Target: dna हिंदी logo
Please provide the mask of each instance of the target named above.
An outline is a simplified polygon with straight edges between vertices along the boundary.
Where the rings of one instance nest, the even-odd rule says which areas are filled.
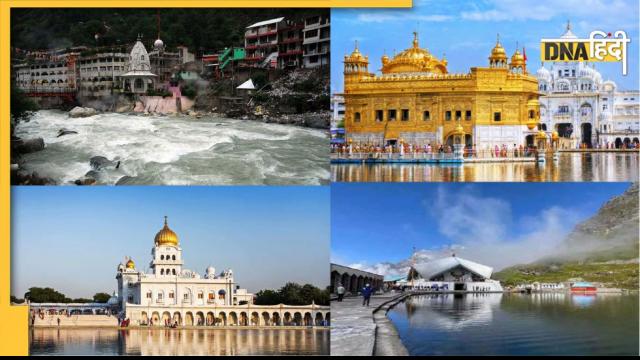
[[[622,71],[623,75],[627,75],[627,44],[632,40],[627,35],[625,31],[620,30],[613,33],[607,33],[603,31],[592,31],[588,39],[565,38],[547,39],[541,39],[541,61],[550,62],[566,61],[569,62],[581,61],[598,62],[622,62]]]

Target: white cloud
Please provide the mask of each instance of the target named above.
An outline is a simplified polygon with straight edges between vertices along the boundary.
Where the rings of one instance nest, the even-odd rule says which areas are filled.
[[[422,15],[400,10],[401,11],[381,12],[359,13],[355,20],[362,23],[391,23],[395,21],[426,22],[442,22],[452,20],[455,18],[449,15]]]
[[[470,185],[452,192],[443,187],[439,188],[435,199],[431,202],[423,201],[426,211],[431,214],[440,233],[453,241],[450,245],[445,247],[419,250],[416,254],[418,260],[428,260],[445,256],[449,256],[453,253],[467,259],[491,266],[496,270],[517,264],[529,263],[561,251],[563,242],[566,236],[581,217],[578,210],[552,206],[537,213],[522,217],[514,221],[511,203],[498,198],[478,195],[474,186]],[[349,266],[387,276],[406,275],[410,265],[410,259],[395,263],[385,262],[376,264],[356,263]]]

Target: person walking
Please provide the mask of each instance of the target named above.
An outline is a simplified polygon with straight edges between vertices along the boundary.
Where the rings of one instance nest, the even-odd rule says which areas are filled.
[[[346,291],[342,284],[338,284],[337,290],[336,290],[338,297],[338,302],[342,302]]]
[[[366,286],[362,289],[363,301],[363,306],[369,306],[370,298],[373,292],[373,290],[370,285],[371,284],[366,284]]]

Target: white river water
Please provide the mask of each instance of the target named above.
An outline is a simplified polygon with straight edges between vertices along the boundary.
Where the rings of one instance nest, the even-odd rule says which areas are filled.
[[[35,171],[41,176],[50,177],[60,184],[71,184],[91,170],[90,159],[95,156],[103,156],[111,160],[121,161],[120,168],[111,167],[99,171],[98,184],[117,184],[173,185],[254,184],[326,184],[329,180],[329,140],[326,131],[291,126],[205,116],[199,119],[186,116],[145,116],[111,113],[107,113],[85,118],[69,118],[66,112],[45,110],[36,113],[30,121],[20,123],[16,129],[16,135],[25,139],[42,137],[46,145],[45,150],[24,155],[22,167],[29,171]],[[58,137],[59,129],[67,129],[78,133]]]

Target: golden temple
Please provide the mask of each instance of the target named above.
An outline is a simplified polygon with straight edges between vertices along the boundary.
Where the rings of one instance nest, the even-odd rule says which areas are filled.
[[[489,57],[488,67],[472,67],[468,74],[452,74],[447,71],[447,59],[439,59],[426,49],[420,47],[418,35],[415,31],[412,46],[390,58],[386,55],[382,56],[381,75],[369,72],[369,58],[361,53],[356,42],[355,51],[344,57],[345,130],[348,141],[372,144],[393,144],[401,142],[425,145],[450,144],[454,135],[464,130],[466,145],[480,148],[498,145],[525,145],[534,143],[536,134],[534,130],[539,120],[538,80],[527,72],[525,55],[517,49],[509,59],[499,37]]]

